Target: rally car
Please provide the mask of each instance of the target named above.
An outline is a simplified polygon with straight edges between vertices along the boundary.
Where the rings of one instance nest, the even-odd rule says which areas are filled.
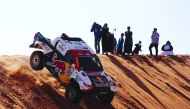
[[[93,93],[98,99],[105,103],[110,103],[112,100],[114,96],[114,92],[116,92],[116,86],[112,79],[105,73],[98,57],[95,53],[82,39],[74,37],[69,37],[65,35],[58,37],[53,41],[47,38],[42,36],[43,35],[39,32],[35,34],[33,43],[29,46],[32,48],[35,48],[39,50],[33,52],[30,57],[30,64],[33,70],[41,70],[45,67],[52,75],[66,87],[65,97],[72,103],[79,103],[81,99],[83,94],[89,93]]]

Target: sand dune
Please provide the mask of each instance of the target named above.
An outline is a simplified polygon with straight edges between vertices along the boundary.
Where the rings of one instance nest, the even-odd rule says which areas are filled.
[[[111,104],[104,104],[98,101],[92,96],[85,96],[83,100],[78,104],[72,104],[64,97],[65,90],[50,74],[46,69],[39,71],[33,71],[29,64],[29,56],[0,56],[0,109],[14,108],[19,109],[42,109],[40,108],[47,109],[110,109],[125,109],[129,108],[134,109],[138,108],[143,109],[143,108],[156,109],[190,109],[190,56],[185,55],[177,56],[161,56],[157,57],[143,56],[135,56],[124,59],[120,57],[112,55],[107,56],[103,55],[99,55],[100,59],[107,74],[111,76],[116,83],[118,88],[114,99]]]

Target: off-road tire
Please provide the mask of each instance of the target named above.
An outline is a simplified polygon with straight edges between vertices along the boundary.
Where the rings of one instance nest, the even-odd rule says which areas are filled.
[[[81,98],[81,92],[79,87],[77,83],[73,82],[69,83],[66,87],[65,97],[66,95],[66,97],[71,103],[76,104],[80,102]]]
[[[42,70],[44,68],[43,61],[44,59],[43,58],[44,56],[42,51],[35,51],[31,54],[30,59],[30,67],[31,65],[32,69],[37,70]]]
[[[108,93],[100,95],[98,95],[98,98],[101,102],[106,103],[111,103],[113,99],[114,95],[114,92],[108,92]]]

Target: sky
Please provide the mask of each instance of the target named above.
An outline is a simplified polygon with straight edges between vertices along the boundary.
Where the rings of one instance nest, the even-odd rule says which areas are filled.
[[[150,39],[153,28],[157,28],[160,35],[159,49],[159,53],[161,53],[161,46],[166,43],[167,40],[170,40],[174,48],[174,54],[190,54],[190,47],[188,45],[190,40],[189,30],[190,32],[190,0],[0,0],[0,55],[29,55],[35,50],[28,47],[32,43],[35,32],[41,32],[43,36],[53,39],[59,36],[63,33],[65,33],[72,37],[80,37],[89,45],[94,49],[94,36],[92,32],[90,32],[91,24],[95,21],[100,24],[108,23],[109,28],[111,33],[115,27],[116,31],[114,33],[116,39],[119,39],[121,33],[126,31],[128,26],[130,26],[133,33],[133,42],[134,44],[141,40],[142,42],[142,54],[149,54],[148,48],[152,39]]]

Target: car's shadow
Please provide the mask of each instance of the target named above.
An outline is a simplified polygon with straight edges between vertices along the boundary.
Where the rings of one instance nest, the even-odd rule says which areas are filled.
[[[85,106],[89,109],[113,109],[115,108],[111,105],[113,104],[108,103],[106,104],[102,102],[96,98],[94,97],[96,96],[90,95],[84,95],[82,102],[83,100],[85,104]]]
[[[94,96],[87,94],[89,95],[84,95],[83,98],[79,104],[73,104],[68,101],[65,97],[65,96],[60,94],[54,89],[49,85],[48,84],[44,84],[42,89],[43,89],[44,92],[47,93],[47,94],[54,102],[60,109],[113,109],[115,108],[111,105],[113,104],[105,104],[96,99]]]

